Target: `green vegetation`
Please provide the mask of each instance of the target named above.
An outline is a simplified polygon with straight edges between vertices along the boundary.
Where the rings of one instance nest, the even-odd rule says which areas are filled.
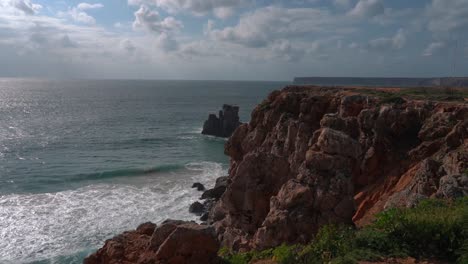
[[[392,209],[378,214],[373,224],[358,230],[352,227],[344,226],[329,225],[322,227],[312,242],[304,246],[295,245],[291,246],[283,245],[276,248],[259,252],[255,251],[244,253],[232,254],[226,249],[220,250],[220,254],[228,264],[246,264],[256,260],[265,259],[271,259],[281,264],[299,263],[297,264],[333,263],[337,264],[356,263],[362,260],[373,261],[380,260],[386,257],[397,257],[434,258],[448,261],[452,263],[468,263],[468,197],[454,201],[447,201],[432,199],[424,201],[412,209]]]
[[[383,99],[382,103],[391,103],[402,104],[402,98],[406,98],[418,100],[452,101],[464,101],[465,98],[468,98],[468,88],[437,88],[419,87],[417,88],[404,88],[394,89],[390,91],[382,89],[363,88],[357,89],[360,93],[379,97]]]

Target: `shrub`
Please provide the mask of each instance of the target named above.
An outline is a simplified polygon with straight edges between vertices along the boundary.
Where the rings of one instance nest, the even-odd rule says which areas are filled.
[[[276,248],[258,252],[254,251],[246,253],[231,254],[225,249],[220,250],[220,255],[230,264],[248,264],[251,260],[272,259],[281,264],[297,263],[302,264],[328,263],[341,264],[356,263],[363,260],[374,261],[381,260],[385,257],[403,257],[410,256],[418,258],[431,257],[450,261],[450,263],[468,263],[468,197],[455,201],[449,201],[430,199],[422,202],[414,208],[406,209],[390,209],[377,215],[374,223],[359,230],[349,226],[326,225],[321,228],[311,243],[305,246],[292,246],[282,245]]]
[[[313,241],[300,252],[300,257],[301,263],[319,263],[328,262],[337,257],[346,255],[346,253],[351,251],[354,246],[354,237],[355,233],[353,227],[346,226],[326,225],[320,229]]]
[[[454,202],[440,200],[430,199],[423,201],[413,209],[392,209],[377,215],[375,223],[368,228],[381,231],[381,238],[377,240],[379,244],[374,244],[377,250],[382,250],[388,253],[394,251],[404,251],[414,256],[437,257],[454,261],[457,257],[457,252],[465,242],[467,237],[463,232],[466,224],[466,215],[468,211],[468,199],[465,198]]]
[[[274,260],[281,264],[295,264],[297,260],[296,258],[297,254],[297,250],[298,246],[288,246],[284,244],[272,250],[273,256],[273,260]]]
[[[386,98],[381,101],[380,104],[380,105],[385,104],[392,104],[401,105],[407,102],[406,101],[406,100],[399,96],[393,96]]]

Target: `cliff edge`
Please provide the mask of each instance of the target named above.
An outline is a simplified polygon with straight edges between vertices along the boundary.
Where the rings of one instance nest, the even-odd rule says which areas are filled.
[[[422,199],[429,197],[454,198],[468,194],[468,178],[466,174],[468,167],[468,105],[461,99],[455,102],[414,99],[408,91],[396,89],[368,89],[303,87],[290,86],[280,91],[275,91],[253,111],[250,123],[242,125],[237,129],[225,146],[225,153],[231,157],[229,176],[231,182],[221,199],[210,212],[210,219],[223,245],[236,250],[264,249],[274,247],[284,243],[306,243],[312,239],[320,226],[331,223],[344,223],[362,225],[370,222],[374,214],[392,206],[412,206]]]
[[[430,96],[421,96],[420,92],[410,93],[406,90],[388,89],[328,88],[289,86],[280,91],[273,92],[253,111],[250,123],[240,125],[225,145],[225,153],[231,157],[228,182],[226,190],[210,211],[206,226],[192,225],[179,228],[180,234],[173,236],[174,227],[166,234],[166,227],[156,228],[152,234],[148,233],[140,247],[132,251],[130,256],[150,254],[157,263],[196,263],[188,250],[197,243],[194,235],[181,240],[185,232],[198,234],[208,241],[215,237],[221,245],[236,251],[271,248],[283,244],[307,243],[312,239],[321,226],[332,223],[346,223],[361,226],[371,222],[375,214],[389,207],[412,207],[421,200],[430,197],[451,199],[468,195],[468,105],[466,101],[466,90],[455,96],[452,90],[448,96],[431,91]],[[184,248],[183,255],[172,246],[173,252],[162,257],[157,246],[151,249],[149,241],[155,240],[170,241],[174,239]],[[220,247],[210,242],[209,246],[197,245],[197,251],[206,252],[196,256],[198,260],[216,259],[214,251]],[[88,259],[107,260],[99,263],[121,263],[108,261],[115,238]],[[120,259],[131,259],[123,252],[118,254]],[[125,247],[120,235],[117,242]],[[140,245],[132,240],[131,245]],[[175,258],[179,262],[169,262]]]

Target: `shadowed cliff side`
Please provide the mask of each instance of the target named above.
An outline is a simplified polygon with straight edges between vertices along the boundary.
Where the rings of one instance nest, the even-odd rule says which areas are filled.
[[[374,214],[392,206],[412,206],[423,198],[432,197],[451,198],[467,195],[468,179],[466,173],[468,166],[468,106],[463,102],[439,102],[398,97],[398,90],[368,90],[345,88],[297,87],[292,86],[273,93],[253,111],[251,122],[240,126],[226,144],[225,151],[231,158],[231,166],[229,172],[230,184],[221,199],[211,211],[210,218],[223,245],[236,250],[263,249],[277,246],[283,243],[305,243],[311,240],[320,226],[331,223],[354,223],[360,225],[368,223]],[[380,91],[394,95],[382,97]]]

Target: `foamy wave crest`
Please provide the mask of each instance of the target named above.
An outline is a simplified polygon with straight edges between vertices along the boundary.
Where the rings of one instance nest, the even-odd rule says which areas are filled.
[[[84,256],[102,245],[105,240],[123,231],[136,228],[138,224],[147,221],[160,222],[168,218],[193,220],[194,216],[188,213],[188,205],[199,197],[200,193],[190,187],[195,180],[207,184],[224,173],[221,164],[206,162],[188,164],[184,174],[177,175],[169,174],[163,178],[159,177],[155,179],[148,176],[131,180],[140,182],[134,185],[126,184],[103,184],[93,185],[74,190],[52,193],[18,195],[16,194],[0,196],[0,254],[0,263],[20,263],[43,260],[48,260],[43,263],[81,263]]]

